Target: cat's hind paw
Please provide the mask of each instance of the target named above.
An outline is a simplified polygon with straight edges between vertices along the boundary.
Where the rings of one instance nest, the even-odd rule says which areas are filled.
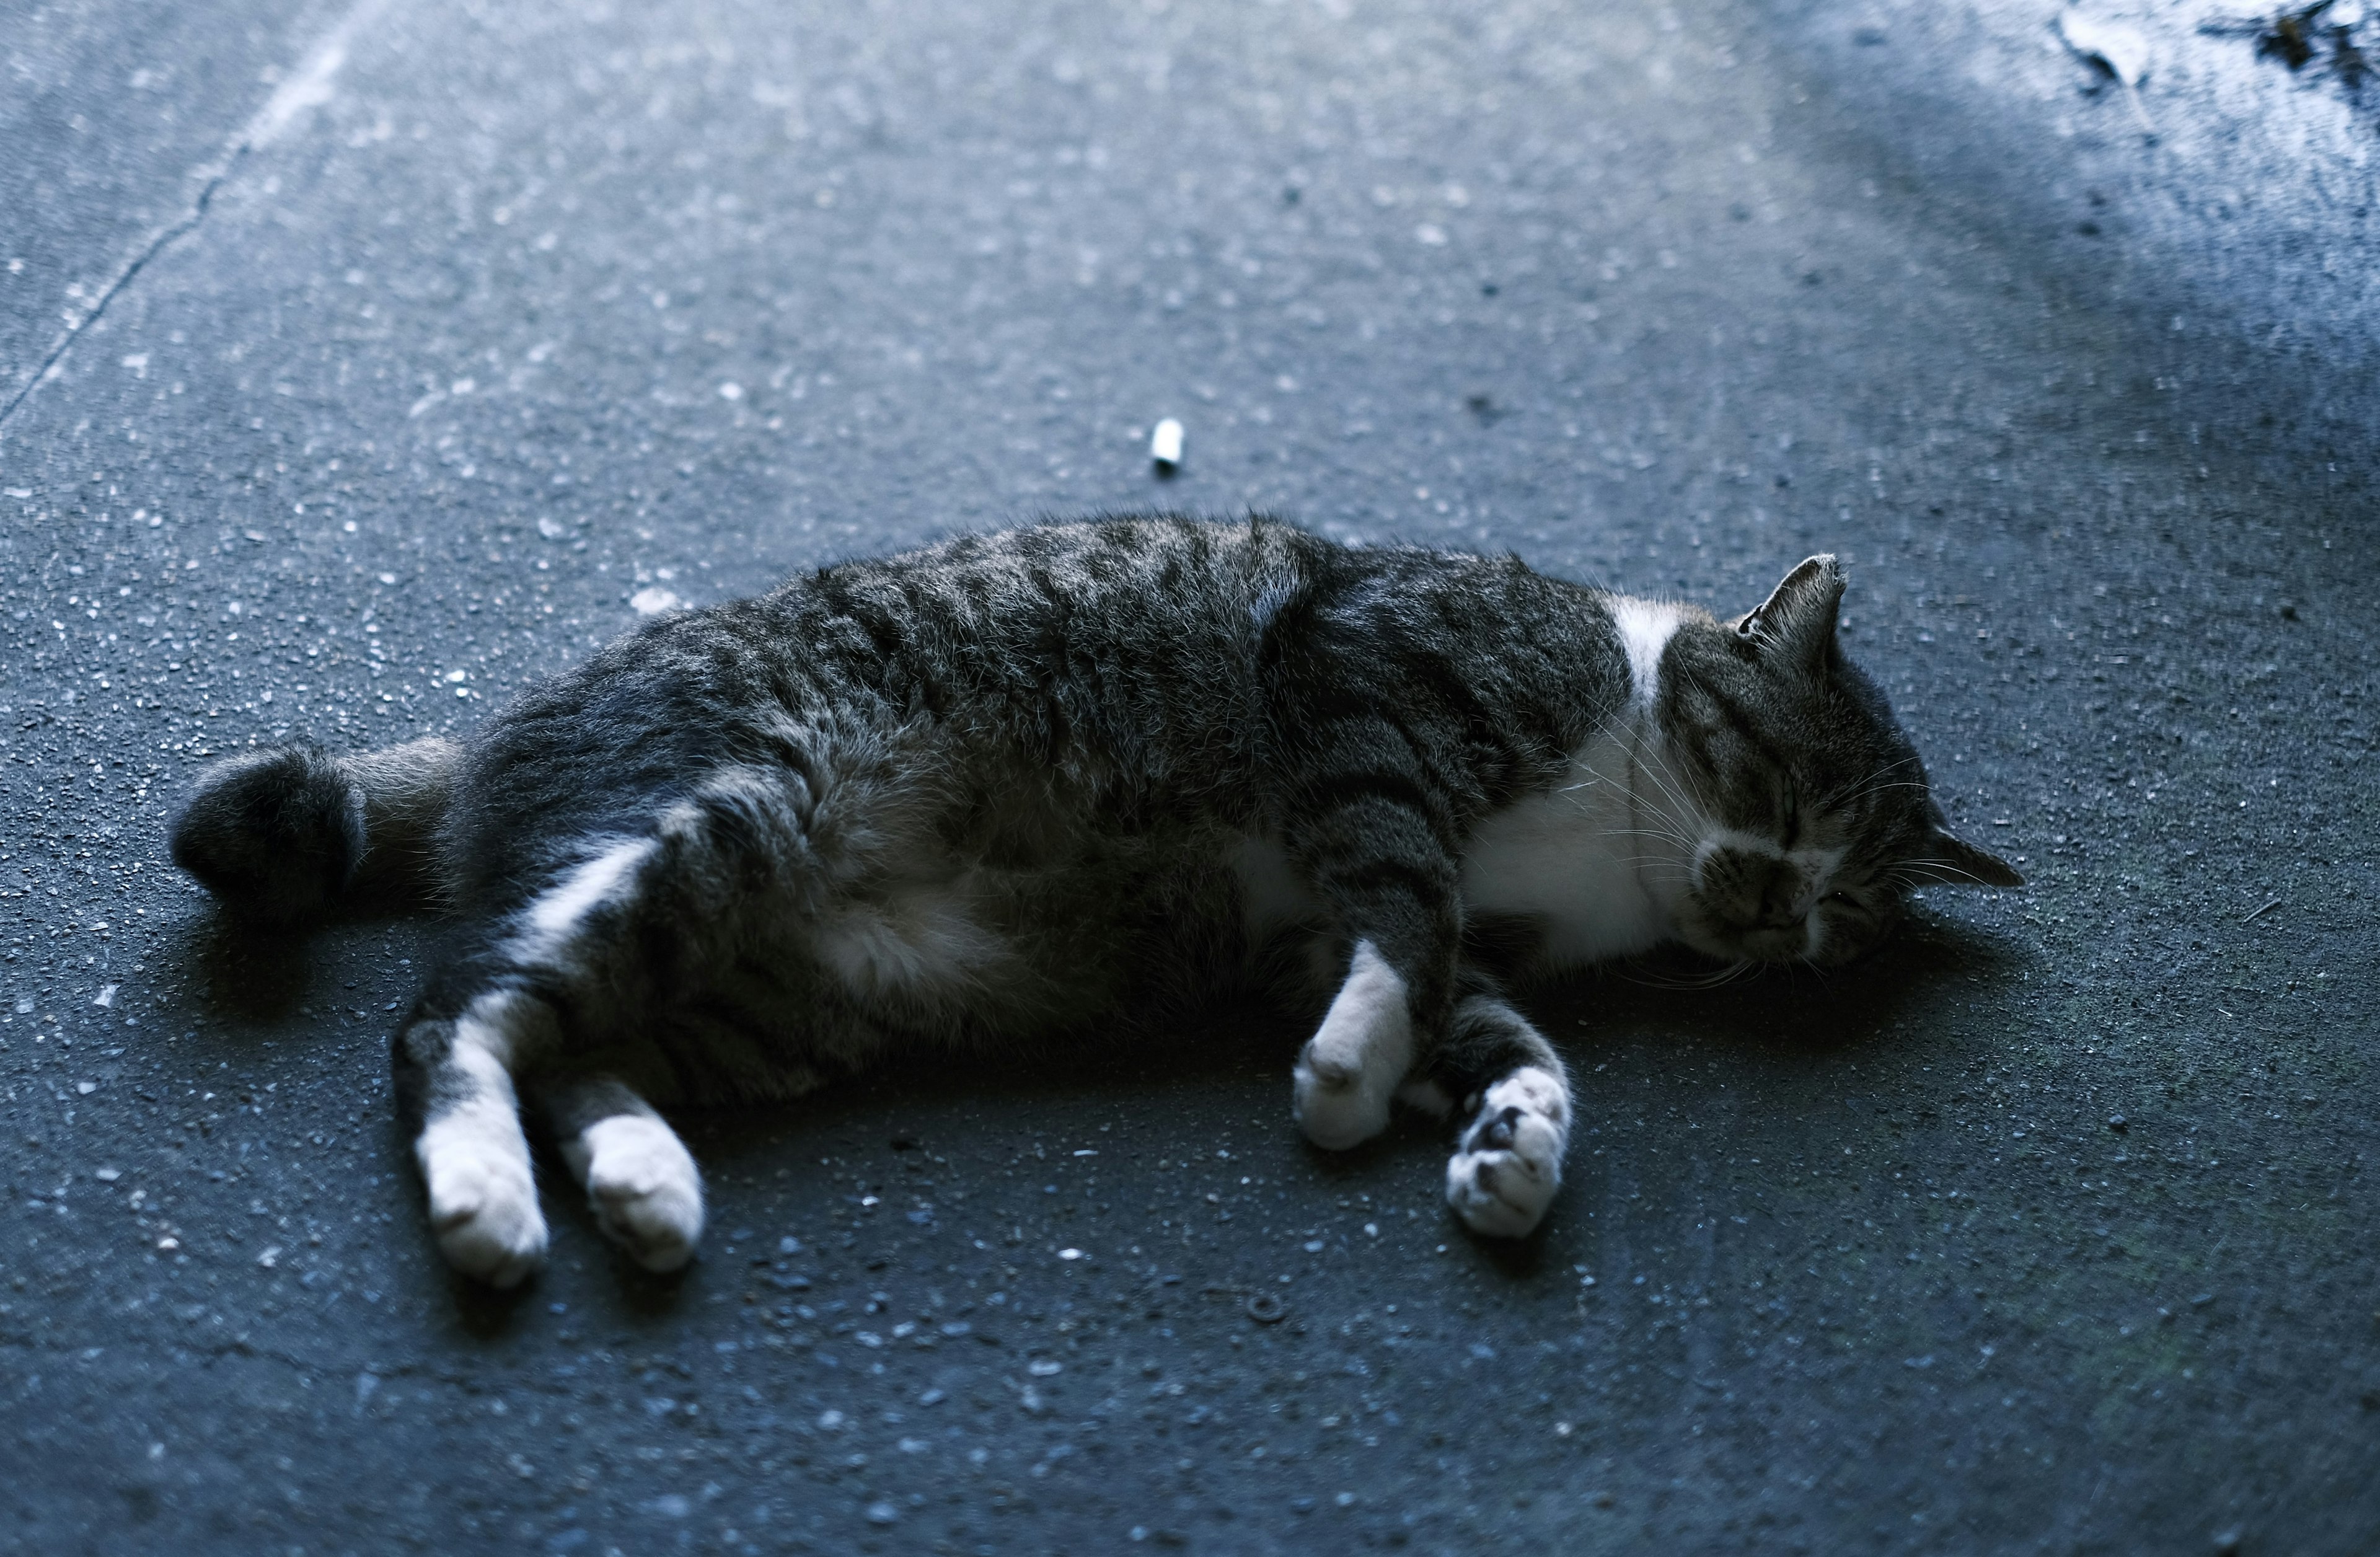
[[[1522,1237],[1536,1228],[1559,1188],[1572,1113],[1567,1090],[1558,1077],[1533,1066],[1519,1068],[1487,1089],[1477,1113],[1448,1165],[1447,1198],[1454,1212],[1475,1232],[1492,1236]]]
[[[592,1125],[581,1138],[588,1154],[585,1179],[591,1209],[602,1232],[649,1271],[666,1272],[677,1271],[690,1261],[705,1222],[701,1177],[690,1153],[664,1122],[649,1114],[619,1114]]]
[[[534,1180],[526,1160],[503,1150],[451,1148],[424,1154],[431,1224],[445,1259],[460,1272],[503,1289],[516,1286],[542,1264],[548,1243],[547,1228],[539,1207]]]

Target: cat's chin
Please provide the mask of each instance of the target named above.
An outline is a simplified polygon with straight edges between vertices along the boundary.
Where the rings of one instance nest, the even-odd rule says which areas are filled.
[[[1680,926],[1680,939],[1694,951],[1722,965],[1766,967],[1805,964],[1814,960],[1814,937],[1806,924],[1787,929],[1739,931],[1684,923]]]
[[[1694,950],[1730,968],[1746,969],[1794,968],[1825,970],[1841,967],[1862,958],[1873,948],[1874,943],[1849,945],[1825,939],[1814,947],[1808,936],[1793,937],[1789,947],[1767,945],[1749,938],[1730,943],[1689,942]]]

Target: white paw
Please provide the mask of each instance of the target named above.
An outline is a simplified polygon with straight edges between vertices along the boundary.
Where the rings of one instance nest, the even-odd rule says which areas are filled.
[[[579,1145],[587,1152],[586,1184],[591,1208],[603,1232],[648,1271],[665,1272],[680,1269],[690,1260],[705,1222],[700,1174],[690,1154],[666,1124],[647,1114],[619,1114],[601,1121],[582,1134]]]
[[[526,1151],[506,1150],[504,1142],[458,1140],[434,1141],[426,1137],[420,1150],[431,1225],[445,1259],[461,1272],[504,1289],[516,1285],[543,1263],[548,1238]]]
[[[1368,1085],[1365,1070],[1318,1052],[1318,1041],[1308,1041],[1293,1071],[1295,1114],[1308,1138],[1327,1150],[1347,1150],[1379,1133],[1389,1124],[1390,1089]]]
[[[1536,1067],[1523,1067],[1490,1087],[1448,1167],[1447,1193],[1450,1205],[1470,1228],[1486,1235],[1522,1237],[1536,1228],[1559,1187],[1571,1118],[1567,1090],[1559,1078]]]
[[[1389,1123],[1391,1101],[1412,1061],[1413,1040],[1404,982],[1367,942],[1358,943],[1348,977],[1313,1039],[1304,1047],[1294,1070],[1294,1113],[1309,1139],[1327,1150],[1346,1150],[1379,1133]]]

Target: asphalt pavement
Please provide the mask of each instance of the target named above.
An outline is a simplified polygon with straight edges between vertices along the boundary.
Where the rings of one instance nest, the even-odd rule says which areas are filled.
[[[2372,1283],[2374,774],[2371,110],[2323,60],[2295,71],[2173,4],[2118,9],[2157,50],[2139,105],[2049,32],[2055,6],[1277,0],[812,5],[273,1],[239,7],[19,6],[0,30],[0,1549],[35,1552],[1282,1551],[2353,1552],[2380,1528],[2380,1319]],[[1512,550],[1549,571],[1740,611],[1811,551],[1848,560],[1847,641],[1894,696],[1957,825],[2028,872],[2022,891],[1933,894],[1898,943],[1854,970],[1706,987],[1665,959],[1532,993],[1582,1083],[1569,1183],[1540,1235],[1512,1247],[1466,1237],[1441,1206],[1442,1136],[1418,1121],[1343,1159],[1305,1147],[1288,1113],[1293,1031],[1259,1011],[1185,1013],[1174,1041],[882,1077],[790,1109],[683,1119],[710,1182],[711,1234],[680,1280],[636,1272],[557,1190],[552,1266],[516,1295],[474,1290],[440,1265],[389,1103],[385,1043],[424,943],[418,923],[346,920],[291,945],[242,939],[166,861],[164,822],[209,757],[286,737],[359,747],[474,726],[517,689],[657,610],[724,599],[825,561],[1043,516],[1148,506],[1282,513],[1342,537]],[[1150,469],[1148,429],[1172,415],[1188,430],[1178,474]]]

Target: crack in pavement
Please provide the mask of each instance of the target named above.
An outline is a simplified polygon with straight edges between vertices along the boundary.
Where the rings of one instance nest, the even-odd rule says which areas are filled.
[[[217,191],[231,178],[249,154],[277,140],[305,111],[326,104],[334,95],[333,81],[346,61],[349,40],[384,9],[388,0],[360,0],[306,52],[298,69],[278,85],[263,105],[229,141],[219,158],[192,171],[202,182],[188,211],[152,236],[122,267],[89,309],[69,323],[30,375],[0,409],[0,436],[41,386],[54,378],[73,346],[160,252],[203,223]]]

